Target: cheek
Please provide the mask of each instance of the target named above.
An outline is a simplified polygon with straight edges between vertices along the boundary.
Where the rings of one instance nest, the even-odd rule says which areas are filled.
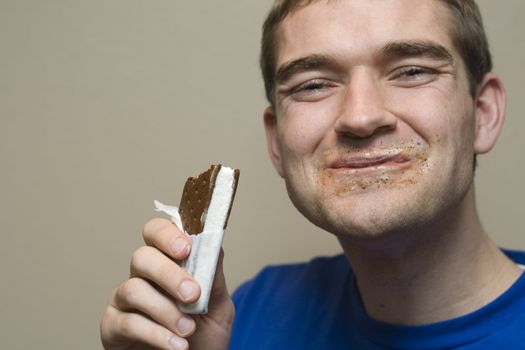
[[[293,158],[305,157],[314,153],[320,143],[333,131],[334,113],[331,107],[321,103],[301,103],[293,106],[286,110],[286,116],[283,120],[280,130],[280,139],[284,141],[281,146],[284,155]]]
[[[443,146],[447,148],[451,157],[457,157],[456,161],[460,164],[460,160],[463,159],[468,163],[473,156],[474,132],[475,119],[472,106],[468,105],[468,97],[460,98],[451,99],[447,109],[445,107],[442,117],[443,120],[439,123],[436,122],[436,130],[439,130],[439,136],[436,141],[443,143]],[[467,168],[471,166],[469,164]]]
[[[456,174],[453,176],[463,176],[468,175],[472,168],[473,156],[473,124],[474,120],[472,106],[468,105],[469,98],[460,91],[452,88],[446,89],[429,88],[420,90],[414,95],[407,94],[401,98],[396,106],[398,115],[407,128],[416,134],[428,145],[430,150],[429,165],[434,174]]]
[[[428,144],[432,146],[449,144],[452,147],[467,126],[467,122],[465,116],[466,108],[459,98],[450,93],[453,89],[442,87],[425,87],[418,90],[400,90],[390,95],[389,104],[391,112],[399,118],[401,123],[406,125]]]

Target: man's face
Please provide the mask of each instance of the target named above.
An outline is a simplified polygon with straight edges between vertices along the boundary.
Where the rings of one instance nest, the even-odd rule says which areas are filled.
[[[268,109],[265,118],[271,156],[278,171],[285,178],[289,195],[296,206],[306,217],[319,226],[338,235],[370,236],[417,227],[438,218],[463,198],[472,185],[475,130],[474,103],[469,91],[465,67],[450,37],[451,15],[441,2],[433,0],[359,0],[331,1],[321,0],[299,10],[285,19],[279,28],[275,113]]]

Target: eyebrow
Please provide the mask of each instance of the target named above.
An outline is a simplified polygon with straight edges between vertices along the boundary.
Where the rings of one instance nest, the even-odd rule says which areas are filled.
[[[297,73],[313,69],[328,68],[334,68],[337,66],[332,58],[324,55],[315,54],[293,60],[282,65],[277,71],[275,75],[275,80],[278,84],[286,81],[292,76]]]
[[[398,42],[390,42],[383,46],[379,51],[380,56],[388,58],[427,57],[438,60],[446,61],[448,64],[453,65],[454,61],[452,54],[443,46],[431,41],[400,41]]]
[[[379,56],[388,59],[415,57],[428,57],[433,59],[446,61],[447,64],[454,65],[454,60],[452,54],[443,46],[431,41],[396,41],[388,43],[379,49]],[[275,75],[275,81],[277,84],[285,82],[293,75],[307,70],[328,68],[335,69],[339,67],[335,60],[329,56],[318,54],[312,54],[283,64],[277,71]]]

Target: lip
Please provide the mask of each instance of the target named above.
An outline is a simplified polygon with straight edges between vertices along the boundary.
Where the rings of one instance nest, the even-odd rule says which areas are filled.
[[[388,154],[372,154],[364,156],[363,155],[357,156],[349,156],[341,157],[329,162],[328,169],[333,170],[349,170],[362,171],[392,167],[397,167],[410,162],[410,158],[400,152],[392,154],[391,152]]]
[[[322,168],[319,174],[319,182],[329,193],[333,193],[340,197],[348,193],[367,193],[372,190],[393,189],[415,184],[419,176],[428,169],[427,161],[428,157],[426,151],[421,147],[409,145],[397,147],[376,149],[341,149],[327,155],[323,160]]]

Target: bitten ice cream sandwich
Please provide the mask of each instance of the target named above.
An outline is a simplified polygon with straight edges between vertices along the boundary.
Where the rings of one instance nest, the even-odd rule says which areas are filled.
[[[187,305],[179,304],[180,309],[184,312],[194,314],[202,314],[207,313],[209,299],[219,254],[232,205],[240,172],[236,170],[220,165],[212,165],[207,171],[195,177],[188,178],[184,187],[179,208],[167,206],[155,200],[156,209],[166,213],[172,217],[172,221],[182,230],[189,234],[192,241],[192,247],[190,255],[182,264],[183,268],[194,277],[201,287],[201,296],[195,303]]]

